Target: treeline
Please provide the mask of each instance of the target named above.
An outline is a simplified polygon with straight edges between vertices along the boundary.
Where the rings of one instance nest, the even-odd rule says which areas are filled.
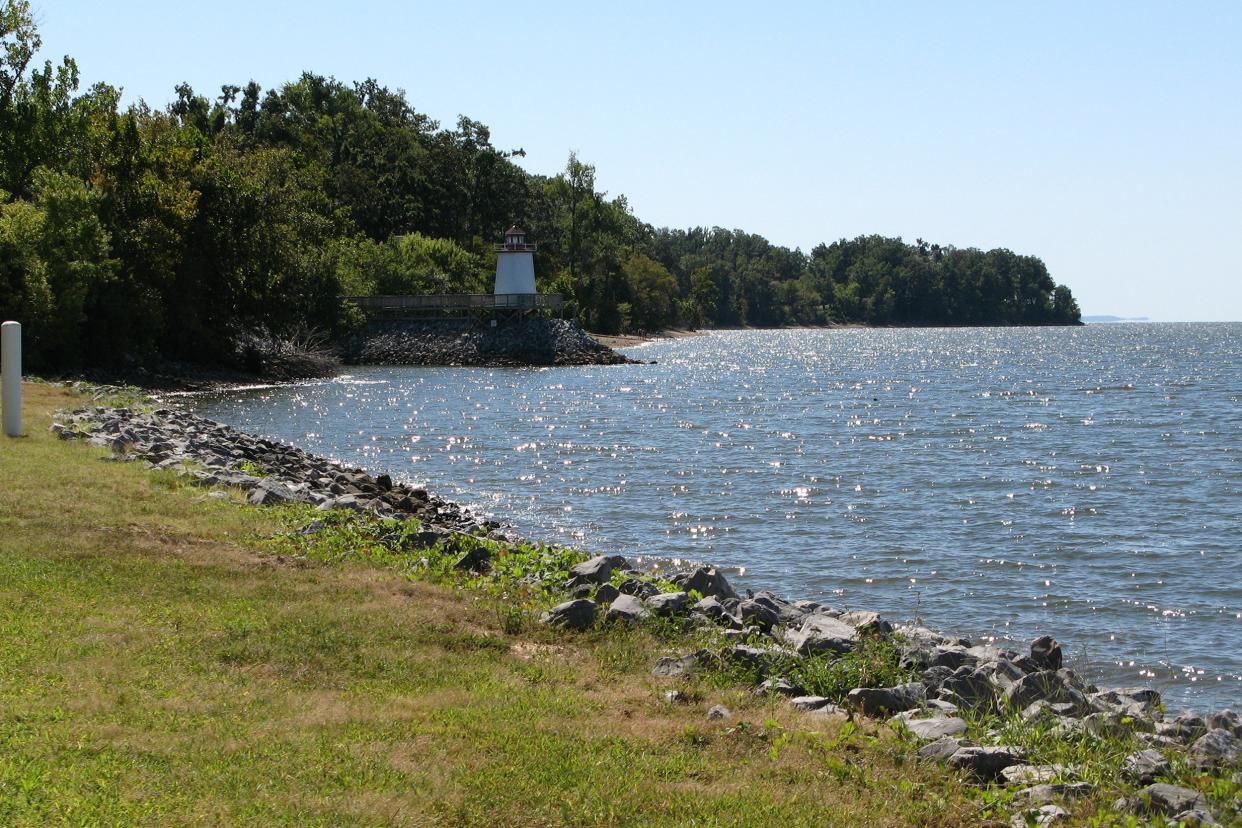
[[[1055,285],[1041,261],[1002,250],[959,249],[873,236],[818,246],[807,255],[740,231],[657,229],[635,217],[624,198],[597,191],[594,168],[572,155],[557,176],[530,175],[513,162],[523,151],[496,148],[485,125],[463,116],[449,129],[413,109],[403,94],[369,80],[351,85],[308,73],[275,90],[227,84],[211,99],[182,84],[167,108],[119,107],[120,91],[103,83],[81,92],[75,61],[36,63],[40,40],[25,0],[0,2],[0,316],[25,322],[28,357],[37,368],[66,368],[168,357],[209,362],[230,359],[242,333],[260,331],[281,338],[313,330],[337,337],[361,323],[357,310],[342,297],[378,293],[490,291],[496,242],[515,221],[538,243],[537,276],[541,291],[565,293],[570,311],[593,331],[652,330],[672,325],[899,324],[1050,324],[1078,322],[1078,310],[1068,288]]]

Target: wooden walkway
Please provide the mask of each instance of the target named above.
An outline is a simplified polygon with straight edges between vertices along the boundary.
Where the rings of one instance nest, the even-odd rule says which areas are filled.
[[[345,297],[357,306],[370,318],[399,320],[406,319],[467,318],[483,319],[548,312],[559,313],[565,305],[561,294],[442,294],[428,295]]]

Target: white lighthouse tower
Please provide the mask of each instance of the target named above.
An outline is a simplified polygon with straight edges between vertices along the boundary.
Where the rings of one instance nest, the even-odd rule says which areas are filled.
[[[506,231],[504,244],[496,245],[497,259],[494,294],[499,295],[528,295],[533,296],[536,292],[533,257],[537,245],[527,243],[525,232],[515,224]]]

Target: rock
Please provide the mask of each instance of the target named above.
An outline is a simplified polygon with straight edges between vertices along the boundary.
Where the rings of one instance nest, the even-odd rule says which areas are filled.
[[[1179,828],[1196,828],[1196,826],[1215,826],[1219,824],[1207,810],[1200,808],[1195,808],[1176,814],[1174,819]]]
[[[665,691],[663,695],[664,700],[669,703],[685,703],[689,702],[689,697],[683,692],[676,689]]]
[[[1192,766],[1201,771],[1205,771],[1237,761],[1242,754],[1242,743],[1229,731],[1222,728],[1214,728],[1195,741],[1189,749],[1188,757]]]
[[[947,759],[948,766],[957,770],[969,773],[981,780],[989,782],[996,780],[1004,769],[1021,762],[1023,754],[1019,748],[1007,746],[995,747],[961,747]]]
[[[1208,811],[1207,801],[1204,796],[1195,790],[1165,783],[1157,783],[1148,786],[1139,791],[1137,803],[1140,811],[1170,816],[1197,809]]]
[[[490,568],[491,554],[491,548],[478,544],[462,555],[454,564],[455,569],[479,573],[485,572]],[[587,595],[580,595],[575,597],[583,598]]]
[[[677,614],[684,610],[689,603],[689,596],[683,592],[671,592],[667,593],[661,593],[653,596],[646,601],[648,608],[657,615],[665,616]]]
[[[1034,806],[1049,804],[1059,800],[1081,798],[1094,792],[1096,786],[1085,782],[1073,783],[1049,783],[1039,784],[1016,792],[1014,796],[1015,803],[1024,804]]]
[[[939,693],[942,698],[947,698],[963,709],[986,711],[994,708],[996,699],[994,684],[990,681],[986,672],[964,666],[942,681],[939,688]]]
[[[1148,688],[1124,688],[1107,690],[1091,694],[1088,699],[1098,708],[1124,714],[1130,716],[1139,716],[1150,719],[1162,716],[1162,702],[1160,694],[1156,691]]]
[[[1014,682],[1005,692],[1005,699],[1010,706],[1020,710],[1039,700],[1055,703],[1073,704],[1082,714],[1092,711],[1090,705],[1083,693],[1072,686],[1061,671],[1042,671],[1026,675]]]
[[[886,636],[893,631],[893,626],[882,618],[878,613],[869,611],[855,611],[843,613],[839,616],[838,620],[853,627],[860,634],[873,634]]]
[[[1117,737],[1123,737],[1136,732],[1154,732],[1154,724],[1143,717],[1123,715],[1119,713],[1111,712],[1109,713],[1095,713],[1085,716],[1082,720],[1084,726],[1088,733],[1098,738]]]
[[[1208,729],[1205,720],[1192,714],[1184,713],[1178,715],[1173,721],[1156,723],[1156,734],[1175,739],[1183,744],[1191,742],[1206,733]]]
[[[1171,767],[1170,763],[1159,751],[1152,749],[1144,749],[1128,755],[1123,761],[1121,772],[1126,779],[1138,785],[1146,785],[1154,782],[1157,777],[1168,772]]]
[[[921,741],[935,741],[942,738],[959,736],[967,732],[967,724],[965,720],[955,717],[938,717],[940,718],[900,720],[915,738]]]
[[[1030,659],[1042,670],[1058,671],[1062,668],[1063,655],[1061,646],[1055,639],[1047,635],[1037,638],[1030,646]]]
[[[596,603],[586,599],[577,599],[565,602],[553,607],[544,614],[541,619],[545,624],[576,630],[585,630],[594,622],[596,611]]]
[[[711,656],[705,650],[677,657],[660,657],[652,671],[653,675],[660,677],[679,677],[689,675],[696,671]]]
[[[1035,785],[1041,783],[1048,783],[1059,776],[1064,775],[1067,770],[1065,766],[1055,764],[1051,765],[1015,765],[1005,768],[1002,772],[1002,777],[1007,784],[1016,785]]]
[[[826,697],[816,696],[797,696],[789,699],[788,704],[795,709],[805,712],[813,711],[823,707],[831,703],[830,699]]]
[[[749,599],[741,602],[738,607],[738,615],[744,623],[753,624],[766,633],[780,621],[779,614],[764,602]]]
[[[969,655],[964,647],[952,645],[942,645],[935,648],[929,653],[928,668],[946,668],[951,672],[961,667],[975,664],[974,659]]]
[[[606,583],[599,586],[595,591],[594,598],[598,604],[609,604],[621,594],[619,589],[614,584]]]
[[[879,715],[897,713],[918,707],[925,698],[925,687],[920,683],[913,682],[889,688],[855,688],[846,695],[846,705],[868,716],[874,717]]]
[[[758,696],[763,696],[773,694],[788,697],[803,695],[802,690],[792,684],[788,680],[781,678],[767,679],[760,683],[755,689],[754,694]]]
[[[683,573],[673,577],[673,582],[686,591],[696,591],[704,597],[737,598],[737,594],[729,584],[724,575],[714,568],[699,567],[688,573]]]
[[[602,584],[609,581],[615,568],[622,568],[627,564],[622,556],[609,556],[599,555],[591,558],[570,568],[570,577],[579,577],[596,584]]]
[[[972,747],[976,744],[969,740],[950,737],[944,737],[921,747],[918,751],[918,757],[925,761],[937,760],[946,761],[959,750],[966,747]]]
[[[1016,813],[1011,820],[1011,828],[1027,828],[1031,826],[1049,826],[1068,819],[1069,815],[1063,808],[1054,804],[1046,804],[1038,808]]]
[[[698,616],[714,621],[723,621],[727,622],[731,617],[727,610],[717,598],[713,596],[709,596],[702,599],[695,604],[691,609],[691,615]]]
[[[710,720],[719,720],[731,718],[731,711],[723,705],[718,704],[711,707],[707,713],[707,718]]]
[[[810,655],[829,652],[844,653],[852,651],[856,645],[858,638],[855,628],[838,620],[822,615],[812,615],[805,620],[799,630],[785,630],[784,640],[801,655]]]
[[[619,594],[611,603],[605,614],[605,618],[610,621],[629,622],[641,620],[650,616],[650,612],[645,608],[640,600],[632,595]]]
[[[771,659],[771,655],[768,651],[758,647],[742,644],[737,644],[723,649],[720,654],[723,660],[737,664],[748,670],[763,671]]]
[[[1231,709],[1227,709],[1207,716],[1205,723],[1207,729],[1223,729],[1229,731],[1234,735],[1242,738],[1242,716]]]
[[[294,493],[286,487],[280,483],[264,479],[251,492],[248,498],[248,502],[253,505],[260,505],[264,506],[273,505],[289,502],[295,499]]]

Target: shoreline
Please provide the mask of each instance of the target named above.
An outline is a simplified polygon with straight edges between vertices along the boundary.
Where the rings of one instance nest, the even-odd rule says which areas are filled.
[[[972,642],[913,625],[894,625],[874,611],[841,611],[813,601],[792,601],[765,590],[737,592],[718,570],[706,565],[671,573],[641,572],[620,556],[588,555],[565,547],[526,544],[451,502],[395,483],[385,474],[372,474],[175,409],[95,408],[56,418],[51,430],[63,439],[79,439],[117,452],[117,458],[144,461],[151,469],[171,471],[213,491],[242,490],[251,506],[307,503],[324,515],[292,533],[311,545],[341,519],[362,521],[386,535],[412,517],[416,528],[398,533],[436,565],[482,578],[503,577],[504,557],[516,558],[523,572],[536,560],[561,562],[522,579],[545,595],[544,628],[574,630],[609,629],[661,618],[717,636],[719,649],[695,649],[689,632],[679,633],[680,648],[655,663],[652,674],[659,680],[678,680],[713,672],[742,677],[752,693],[785,698],[790,708],[827,721],[858,717],[892,726],[912,740],[921,758],[935,759],[979,782],[1011,786],[1016,800],[1049,807],[1063,795],[1046,783],[1060,779],[1086,794],[1096,787],[1081,779],[1082,770],[1051,770],[1033,763],[1029,750],[991,737],[979,745],[988,721],[1005,733],[1005,715],[1075,740],[1079,733],[1103,744],[1115,739],[1180,756],[1207,773],[1232,767],[1242,735],[1242,720],[1229,710],[1201,717],[1186,712],[1166,720],[1159,693],[1146,688],[1098,688],[1064,667],[1061,644],[1047,636],[1034,641],[1028,654]],[[840,663],[885,652],[889,684],[852,680],[835,691],[819,694],[808,665]],[[1130,798],[1123,809],[1141,814],[1145,800]]]

